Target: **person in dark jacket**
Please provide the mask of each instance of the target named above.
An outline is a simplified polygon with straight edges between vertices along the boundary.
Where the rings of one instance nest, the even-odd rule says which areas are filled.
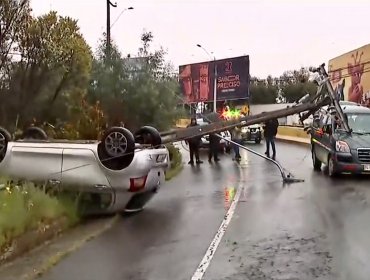
[[[220,138],[218,137],[214,134],[210,134],[209,137],[209,148],[208,161],[211,162],[213,157],[215,162],[219,161],[220,160],[218,157],[218,153],[220,142]]]
[[[189,164],[194,164],[194,157],[195,155],[196,163],[199,164],[203,163],[204,162],[200,160],[199,153],[199,148],[201,140],[201,137],[194,137],[189,139],[188,138],[187,142],[189,146],[190,160],[188,163]],[[196,119],[197,118],[193,118],[192,117],[191,122],[187,127],[198,126]]]
[[[264,135],[266,143],[266,151],[265,153],[267,157],[270,157],[270,146],[271,144],[273,154],[272,157],[275,161],[276,155],[275,138],[277,134],[279,123],[277,119],[273,119],[266,122],[264,128]]]

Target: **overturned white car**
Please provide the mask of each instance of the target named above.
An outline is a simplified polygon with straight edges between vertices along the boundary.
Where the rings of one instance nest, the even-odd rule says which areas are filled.
[[[128,130],[122,127],[113,127],[107,130],[101,140],[86,140],[76,141],[49,139],[43,129],[32,127],[25,131],[21,140],[12,141],[10,134],[4,129],[0,127],[0,175],[17,179],[43,183],[69,191],[77,191],[91,196],[94,203],[94,208],[89,210],[90,213],[107,213],[140,211],[159,189],[165,178],[165,173],[170,164],[168,149],[161,142],[161,138],[158,131],[154,127],[145,126],[133,134]]]

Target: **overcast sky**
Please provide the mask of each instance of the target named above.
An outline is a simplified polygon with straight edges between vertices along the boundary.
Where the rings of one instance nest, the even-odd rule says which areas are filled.
[[[154,47],[162,46],[168,50],[168,59],[176,66],[193,62],[209,60],[209,56],[195,44],[201,44],[218,59],[249,54],[251,63],[251,76],[265,77],[269,74],[279,75],[285,70],[298,68],[304,66],[318,65],[334,57],[366,44],[370,43],[370,22],[369,18],[370,0],[295,0],[289,1],[269,0],[117,0],[118,8],[111,8],[111,22],[113,23],[123,9],[132,6],[134,10],[125,11],[113,27],[111,33],[123,54],[135,56],[140,45],[140,36],[144,29],[153,32],[155,41]],[[106,29],[106,0],[31,0],[35,16],[54,10],[63,15],[67,15],[78,20],[82,32],[92,48],[96,48],[99,37]]]

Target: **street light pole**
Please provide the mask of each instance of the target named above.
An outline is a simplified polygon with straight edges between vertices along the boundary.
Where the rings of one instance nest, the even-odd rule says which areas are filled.
[[[106,34],[107,38],[106,47],[106,55],[107,59],[110,59],[110,46],[111,40],[110,31],[111,27],[110,20],[110,6],[114,7],[118,7],[117,6],[116,2],[114,5],[110,0],[107,0],[107,30]]]
[[[197,47],[202,48],[207,54],[214,62],[214,83],[213,100],[213,112],[217,112],[217,77],[218,73],[217,70],[216,58],[214,55],[212,58],[211,54],[202,46],[203,45],[197,44]]]
[[[114,25],[119,19],[125,11],[129,10],[133,10],[135,8],[133,7],[130,7],[123,9],[121,12],[110,26],[111,30]]]

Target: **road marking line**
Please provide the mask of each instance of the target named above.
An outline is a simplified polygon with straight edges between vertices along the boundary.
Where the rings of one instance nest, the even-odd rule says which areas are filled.
[[[220,242],[234,214],[237,205],[241,195],[242,189],[244,188],[243,184],[244,180],[244,174],[241,167],[239,165],[240,177],[240,181],[237,192],[229,209],[225,215],[223,220],[219,228],[206,253],[192,277],[191,280],[201,280],[203,277],[211,261],[214,256]]]

